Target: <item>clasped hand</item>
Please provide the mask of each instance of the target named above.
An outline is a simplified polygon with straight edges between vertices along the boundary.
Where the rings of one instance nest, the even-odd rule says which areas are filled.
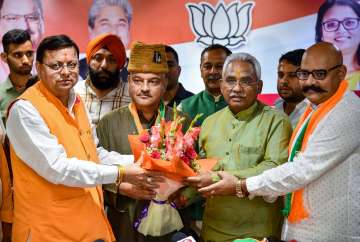
[[[236,195],[236,183],[238,180],[238,178],[231,174],[224,171],[220,171],[215,173],[213,172],[201,173],[197,176],[194,177],[190,177],[186,179],[187,184],[199,189],[197,190],[205,197],[219,196],[232,195]],[[219,175],[220,180],[216,182],[212,179],[214,175]]]

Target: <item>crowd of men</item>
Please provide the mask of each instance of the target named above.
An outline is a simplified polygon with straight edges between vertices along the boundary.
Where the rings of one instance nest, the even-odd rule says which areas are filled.
[[[233,53],[224,46],[215,44],[205,48],[200,55],[200,72],[206,88],[197,95],[187,91],[179,81],[181,70],[178,54],[173,47],[161,44],[152,45],[137,42],[131,47],[130,58],[126,57],[124,42],[116,35],[108,33],[98,35],[89,42],[86,51],[87,77],[79,82],[80,65],[78,45],[69,37],[65,35],[46,36],[35,49],[28,31],[13,29],[3,35],[1,59],[9,66],[10,74],[0,88],[1,134],[1,208],[0,215],[3,231],[3,241],[105,241],[138,242],[171,241],[176,232],[157,237],[143,235],[136,230],[134,223],[150,200],[156,196],[156,190],[164,179],[162,173],[143,169],[134,161],[127,136],[131,134],[138,134],[154,125],[159,115],[166,120],[172,119],[174,103],[178,105],[179,113],[186,118],[182,128],[186,129],[196,114],[204,113],[197,125],[202,126],[197,147],[200,157],[216,158],[217,162],[213,170],[184,180],[185,186],[171,198],[179,210],[184,224],[183,232],[203,242],[221,242],[247,238],[292,241],[360,241],[360,99],[349,90],[341,52],[332,44],[324,42],[317,43],[306,49],[291,50],[280,57],[278,68],[278,91],[280,98],[273,108],[262,103],[256,97],[262,92],[261,67],[255,56],[245,53]],[[38,76],[31,75],[34,64]]]

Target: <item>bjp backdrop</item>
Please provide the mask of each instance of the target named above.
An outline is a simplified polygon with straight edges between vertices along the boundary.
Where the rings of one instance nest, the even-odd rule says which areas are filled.
[[[179,54],[179,61],[182,68],[180,80],[186,88],[195,93],[205,89],[200,74],[200,54],[205,47],[216,43],[224,45],[234,52],[247,52],[253,55],[260,61],[262,69],[262,78],[264,85],[262,93],[266,101],[271,103],[276,96],[277,65],[279,57],[283,54],[291,50],[308,47],[317,41],[325,41],[332,42],[342,50],[344,57],[344,61],[353,79],[351,87],[355,89],[359,89],[360,69],[359,45],[360,39],[359,16],[359,2],[351,0],[357,6],[329,6],[322,12],[322,18],[318,19],[319,7],[328,3],[323,0],[301,0],[297,1],[281,0],[264,0],[248,1],[228,0],[220,1],[210,0],[206,1],[170,0],[73,0],[69,1],[55,0],[0,0],[1,7],[0,30],[0,37],[12,27],[29,29],[36,48],[40,38],[50,35],[59,34],[67,34],[77,42],[83,53],[89,40],[99,34],[106,32],[111,32],[118,35],[128,50],[134,41],[141,41],[147,43],[162,43],[172,45]],[[7,74],[6,66],[1,62],[0,71],[0,80],[5,80]]]

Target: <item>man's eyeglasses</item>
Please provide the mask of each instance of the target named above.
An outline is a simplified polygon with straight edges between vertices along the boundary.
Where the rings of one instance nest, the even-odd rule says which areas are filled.
[[[22,19],[20,18],[24,18],[26,22],[31,23],[35,23],[39,21],[40,20],[40,16],[39,13],[31,13],[29,14],[23,15],[13,14],[9,14],[1,16],[1,20],[2,19],[9,22],[18,22]]]
[[[326,70],[327,69],[322,69],[310,71],[306,70],[300,69],[296,72],[297,76],[300,80],[306,80],[308,79],[310,75],[314,76],[312,77],[318,80],[324,80],[330,71],[334,70],[337,68],[343,66],[340,64],[331,68]]]
[[[345,19],[341,21],[335,19],[326,21],[322,23],[323,27],[323,29],[327,32],[333,32],[338,30],[340,26],[340,24],[347,30],[353,30],[358,28],[359,24],[360,18],[345,18]]]
[[[238,81],[234,78],[227,78],[223,80],[227,87],[228,86],[230,88],[234,88],[237,84],[244,88],[252,86],[256,84],[258,82],[256,81],[249,77],[250,78],[242,78]]]
[[[49,68],[54,71],[59,72],[62,70],[66,67],[69,71],[73,71],[77,69],[78,67],[78,63],[76,62],[71,62],[67,63],[55,63],[51,64],[41,63],[43,64]]]

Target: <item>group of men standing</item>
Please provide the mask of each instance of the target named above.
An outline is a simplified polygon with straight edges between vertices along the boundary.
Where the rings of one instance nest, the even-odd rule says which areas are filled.
[[[4,52],[0,55],[10,68],[9,78],[0,88],[0,106],[6,127],[6,141],[1,147],[1,169],[2,195],[1,220],[5,223],[4,234],[6,239],[10,239],[9,226],[12,222],[12,241],[170,241],[173,234],[157,237],[145,236],[137,232],[133,225],[148,201],[154,198],[156,189],[163,180],[161,173],[144,170],[134,161],[127,136],[150,128],[160,116],[171,120],[173,103],[179,104],[180,113],[186,117],[184,129],[196,114],[203,113],[198,147],[200,156],[219,160],[213,170],[188,178],[184,182],[198,192],[187,197],[186,188],[177,196],[184,196],[181,212],[186,227],[193,227],[191,220],[203,219],[200,238],[204,241],[221,242],[250,237],[258,239],[269,238],[303,241],[352,241],[360,239],[359,216],[360,138],[360,100],[347,89],[346,68],[343,64],[341,52],[330,43],[318,43],[306,49],[288,52],[280,58],[278,70],[278,90],[281,98],[274,109],[258,101],[257,96],[262,91],[261,68],[256,58],[246,53],[232,53],[225,46],[215,45],[205,48],[201,55],[200,70],[206,89],[195,95],[187,91],[178,81],[181,69],[176,51],[170,46],[134,43],[128,60],[122,41],[114,34],[103,34],[90,41],[86,50],[89,73],[86,80],[79,82],[79,50],[75,42],[65,35],[50,36],[43,39],[36,50],[36,67],[39,81],[28,82],[35,55],[29,35],[26,31],[12,30],[3,36]],[[119,79],[119,74],[127,63],[127,80]],[[205,205],[194,198],[199,192],[206,200]],[[10,198],[13,185],[14,206]],[[198,201],[196,206],[188,201]],[[205,208],[202,218],[201,206]]]

